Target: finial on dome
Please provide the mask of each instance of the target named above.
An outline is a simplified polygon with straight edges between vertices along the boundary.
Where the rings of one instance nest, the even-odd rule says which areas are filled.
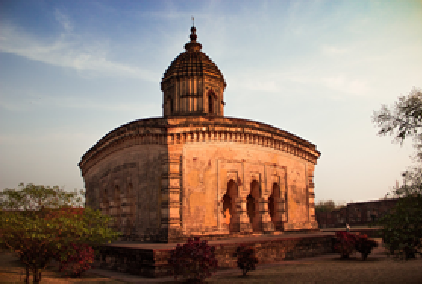
[[[196,33],[196,29],[194,25],[194,18],[193,16],[191,17],[192,21],[191,33],[190,36],[191,42],[196,42],[197,37]]]
[[[192,42],[196,42],[196,36],[197,38],[196,33],[195,23],[195,19],[192,15],[192,27],[190,29],[190,41]]]
[[[190,36],[191,42],[196,42],[197,37],[196,33],[196,29],[193,25],[191,28],[191,32]]]
[[[197,37],[196,32],[196,28],[194,25],[194,18],[192,15],[192,24],[190,38],[190,42],[186,44],[185,45],[185,49],[189,52],[196,52],[201,50],[202,49],[202,45],[196,41]]]

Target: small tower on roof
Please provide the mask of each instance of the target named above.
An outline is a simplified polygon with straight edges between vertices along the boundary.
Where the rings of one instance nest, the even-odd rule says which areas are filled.
[[[161,89],[163,93],[163,117],[197,115],[224,116],[224,92],[226,85],[223,75],[216,65],[206,54],[201,51],[202,45],[197,42],[196,27],[191,27],[190,41],[184,45],[186,51],[180,54],[173,61],[165,72],[161,82]]]

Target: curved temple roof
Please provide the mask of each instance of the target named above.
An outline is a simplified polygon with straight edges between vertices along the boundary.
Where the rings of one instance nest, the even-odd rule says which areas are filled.
[[[186,51],[178,55],[172,62],[168,68],[165,72],[161,84],[165,83],[164,82],[173,78],[182,78],[197,76],[201,76],[205,75],[213,77],[215,79],[223,82],[226,88],[226,84],[224,78],[221,72],[216,65],[205,53],[201,52],[202,45],[196,41],[197,36],[196,33],[196,27],[191,28],[190,42],[185,44]]]

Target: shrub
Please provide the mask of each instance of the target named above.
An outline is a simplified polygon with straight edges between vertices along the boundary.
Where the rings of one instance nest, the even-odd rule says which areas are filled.
[[[91,265],[94,261],[94,250],[90,246],[83,244],[79,245],[71,244],[70,246],[72,249],[68,251],[73,251],[67,257],[67,259],[56,259],[60,262],[59,271],[64,272],[69,276],[74,277],[80,277],[82,273],[90,269]]]
[[[367,238],[367,235],[357,235],[356,238],[356,244],[355,246],[356,250],[362,254],[362,260],[366,260],[368,255],[369,255],[374,247],[378,247],[378,243],[375,241]]]
[[[398,257],[401,257],[407,260],[415,258],[418,249],[422,248],[422,193],[407,193],[408,195],[399,199],[395,207],[378,221],[378,225],[383,226],[382,233],[382,237],[383,241],[390,253]],[[419,182],[417,185],[420,191],[421,186]],[[406,191],[407,189],[403,187],[402,191]]]
[[[258,262],[258,260],[255,255],[255,249],[251,247],[247,247],[244,245],[242,245],[238,247],[236,252],[233,256],[237,256],[237,263],[238,267],[242,270],[244,276],[246,276],[247,272],[256,269],[256,265]]]
[[[169,260],[169,264],[172,268],[176,280],[178,276],[181,276],[187,280],[193,282],[203,282],[205,278],[211,276],[210,271],[216,271],[218,264],[214,254],[215,248],[214,246],[209,246],[206,241],[200,242],[199,238],[195,237],[194,241],[189,237],[188,242],[182,245],[178,244],[175,250],[173,250]]]
[[[362,260],[366,260],[368,255],[370,254],[373,248],[378,246],[377,242],[368,238],[366,234],[358,235],[353,234],[346,232],[336,232],[336,243],[334,247],[335,251],[339,252],[342,258],[348,258],[350,253],[354,252],[356,250],[362,254]]]
[[[339,252],[340,253],[342,258],[348,258],[350,254],[350,253],[354,252],[356,244],[356,236],[347,232],[343,232],[339,231],[341,232],[336,232],[336,238],[337,242],[334,247],[335,251]]]

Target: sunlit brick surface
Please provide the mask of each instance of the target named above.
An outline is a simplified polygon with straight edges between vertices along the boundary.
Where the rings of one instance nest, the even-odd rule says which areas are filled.
[[[115,218],[113,226],[124,234],[123,240],[151,242],[172,242],[194,235],[209,236],[217,235],[229,237],[235,234],[266,234],[283,231],[302,230],[314,230],[318,228],[314,214],[314,169],[320,154],[314,145],[303,139],[283,130],[258,122],[224,116],[224,91],[227,85],[217,65],[202,51],[202,45],[197,41],[196,28],[191,27],[190,43],[185,44],[185,50],[170,65],[164,74],[161,84],[163,95],[163,117],[137,120],[117,128],[106,135],[83,156],[79,164],[85,182],[86,194],[86,205],[101,210]]]
[[[173,118],[155,118],[135,121],[112,131],[85,154],[80,164],[86,187],[86,204],[112,216],[116,219],[115,227],[125,234],[125,239],[143,241],[169,242],[183,235],[250,233],[263,233],[318,228],[314,216],[314,193],[313,172],[319,153],[312,144],[289,133],[273,127],[253,121],[224,117],[213,118],[189,116]]]

